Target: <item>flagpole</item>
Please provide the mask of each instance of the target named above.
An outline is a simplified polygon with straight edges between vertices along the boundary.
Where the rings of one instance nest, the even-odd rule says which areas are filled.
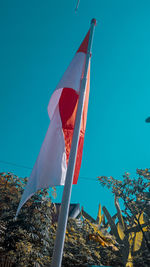
[[[93,41],[94,28],[96,24],[96,20],[92,18],[91,23],[90,33],[88,47],[86,58],[84,75],[82,80],[81,82],[81,86],[79,95],[79,99],[76,117],[74,130],[71,148],[68,165],[66,176],[66,179],[64,188],[60,212],[58,222],[56,237],[54,247],[51,265],[51,267],[61,267],[62,258],[64,245],[65,235],[68,217],[70,202],[74,173],[76,158],[78,145],[79,137],[81,122],[83,108],[84,102],[85,92],[89,62],[91,54],[92,41]]]

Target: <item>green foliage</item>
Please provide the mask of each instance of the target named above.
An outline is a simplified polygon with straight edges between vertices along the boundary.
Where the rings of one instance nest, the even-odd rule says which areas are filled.
[[[112,177],[106,177],[102,176],[98,178],[101,184],[102,185],[111,188],[112,192],[115,196],[115,204],[117,211],[117,217],[118,219],[116,224],[105,207],[103,209],[105,215],[111,228],[112,233],[115,235],[117,242],[121,245],[120,250],[124,260],[124,264],[127,266],[133,266],[133,261],[135,265],[137,261],[137,252],[142,258],[143,251],[147,250],[147,259],[143,258],[143,262],[149,262],[148,265],[142,265],[143,266],[148,266],[150,263],[150,214],[149,210],[150,196],[150,172],[147,168],[146,170],[137,170],[138,178],[131,179],[129,174],[125,173],[121,182],[117,180]],[[120,208],[118,199],[120,198],[123,200],[124,205],[123,216]]]
[[[6,174],[1,172],[0,177],[0,260],[3,256],[15,264],[12,266],[34,266],[35,261],[43,266],[50,265],[56,233],[57,223],[52,226],[52,213],[55,212],[55,205],[51,201],[47,190],[41,190],[30,199],[27,202],[22,208],[16,221],[14,219],[17,208],[27,180],[18,177],[10,173]],[[73,266],[75,265],[86,266],[90,264],[118,266],[122,266],[121,262],[121,258],[117,251],[114,251],[114,240],[111,235],[108,237],[100,231],[96,225],[91,223],[83,216],[80,220],[74,219],[69,219],[67,228],[63,259],[63,266]],[[98,224],[102,223],[100,210],[99,208],[98,218]],[[54,192],[56,192],[54,187]]]
[[[129,174],[130,173],[125,173],[125,175],[123,175],[123,181],[115,179],[112,177],[108,177],[104,176],[98,177],[99,181],[100,181],[101,185],[108,187],[106,188],[111,188],[112,192],[117,198],[121,198],[124,202],[125,207],[124,212],[126,216],[128,216],[129,222],[130,220],[130,215],[134,215],[134,216],[142,212],[143,212],[148,215],[148,219],[150,214],[149,210],[150,192],[150,169],[142,170],[137,169],[137,177],[132,179]]]
[[[18,266],[32,266],[35,261],[39,262],[46,263],[50,260],[49,253],[49,247],[51,243],[51,240],[49,235],[51,218],[51,201],[47,190],[42,190],[38,192],[30,199],[26,203],[21,210],[17,220],[14,220],[15,215],[23,190],[26,183],[28,179],[22,179],[10,173],[6,174],[1,172],[0,177],[0,229],[2,233],[0,240],[0,254],[4,256],[11,257],[11,260]]]
[[[143,232],[149,245],[149,211],[148,207],[149,203],[149,180],[150,174],[139,170],[139,179],[133,181],[126,173],[123,181],[118,181],[113,178],[99,177],[100,182],[110,188],[115,195],[115,203],[117,214],[112,217],[104,206],[103,209],[104,215],[101,211],[101,205],[99,208],[97,220],[95,220],[83,210],[82,210],[80,219],[69,219],[67,228],[66,235],[63,259],[63,266],[86,266],[89,264],[94,265],[117,266],[123,266],[122,258],[126,259],[127,266],[132,266],[132,261],[141,262],[141,258],[144,257],[143,242]],[[14,219],[17,208],[27,180],[18,177],[10,173],[6,174],[0,174],[0,259],[2,255],[14,262],[14,266],[34,266],[35,261],[39,263],[43,266],[50,265],[56,233],[57,223],[52,226],[52,215],[55,210],[55,205],[52,203],[47,190],[39,190],[22,208],[16,221]],[[123,215],[119,205],[119,198],[123,199],[125,206]],[[137,252],[140,252],[141,257],[137,259]],[[141,178],[142,175],[148,182],[144,182]],[[56,189],[54,188],[52,193],[56,194]],[[111,233],[107,230],[110,225]],[[147,258],[142,262],[146,262]]]
[[[98,229],[98,225],[92,223],[82,215],[82,225],[79,225],[76,219],[69,219],[67,229],[65,241],[64,255],[63,260],[63,266],[67,267],[72,266],[85,266],[90,265],[119,266],[123,266],[121,262],[122,260],[117,248],[117,252],[114,248],[116,243],[113,237],[107,233],[109,235],[104,234]]]
[[[18,216],[18,220],[14,220],[16,211],[27,180],[18,177],[10,173],[6,174],[1,172],[0,177],[0,259],[5,256],[11,262],[18,267],[24,266],[28,267],[33,266],[36,261],[43,266],[50,265],[56,233],[57,223],[52,226],[52,213],[55,212],[55,205],[51,201],[47,190],[41,190],[29,199],[22,208]],[[118,266],[122,266],[119,254],[114,253],[114,238],[112,241],[111,236],[107,237],[93,224],[83,216],[82,216],[81,220],[73,219],[69,219],[67,228],[64,251],[63,262],[63,266],[67,267],[68,266],[80,265],[85,266],[89,264]],[[100,225],[102,221],[100,208],[99,210],[98,217],[98,224]],[[54,187],[53,191],[56,195],[56,190]]]

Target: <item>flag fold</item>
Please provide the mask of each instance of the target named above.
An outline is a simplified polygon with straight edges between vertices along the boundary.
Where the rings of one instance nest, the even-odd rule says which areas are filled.
[[[19,211],[25,202],[38,190],[42,188],[48,188],[49,186],[53,186],[64,185],[71,146],[74,128],[80,90],[81,83],[84,73],[85,64],[90,32],[90,29],[87,34],[76,53],[74,57],[57,86],[55,90],[50,99],[48,106],[48,113],[50,120],[50,124],[48,129],[43,143],[37,159],[34,166],[23,194],[17,212],[16,216],[18,215]],[[76,161],[75,167],[73,184],[76,184],[78,179],[81,164],[85,129],[86,125],[88,102],[89,97],[90,77],[90,63],[89,66],[87,79],[85,96],[81,124],[79,140]]]

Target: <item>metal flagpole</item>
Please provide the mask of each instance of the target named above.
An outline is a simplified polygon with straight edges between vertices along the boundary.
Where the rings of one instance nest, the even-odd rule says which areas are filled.
[[[81,87],[80,89],[78,106],[77,111],[75,123],[75,126],[73,135],[71,148],[68,165],[66,176],[66,179],[64,188],[60,212],[58,222],[56,237],[55,242],[52,259],[51,266],[52,267],[61,267],[62,258],[64,243],[66,229],[68,217],[72,187],[76,158],[78,145],[79,137],[81,122],[83,108],[84,102],[85,90],[86,86],[88,69],[91,52],[92,43],[94,30],[94,26],[96,25],[96,20],[92,18],[91,23],[91,24],[89,40],[87,54],[86,58],[84,75],[81,83]]]

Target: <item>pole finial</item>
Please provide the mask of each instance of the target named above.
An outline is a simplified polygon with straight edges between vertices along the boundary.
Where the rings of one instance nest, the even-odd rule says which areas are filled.
[[[96,27],[97,22],[95,18],[94,17],[91,21],[91,25],[93,22]]]

